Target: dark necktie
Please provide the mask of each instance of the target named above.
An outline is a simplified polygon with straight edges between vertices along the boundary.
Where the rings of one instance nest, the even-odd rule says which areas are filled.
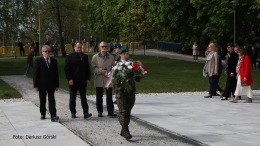
[[[102,55],[103,57],[104,60],[106,56],[106,55]]]
[[[81,53],[79,53],[79,57],[81,58]]]
[[[46,60],[48,68],[49,68],[50,65],[48,60],[50,59],[48,58],[46,58]]]

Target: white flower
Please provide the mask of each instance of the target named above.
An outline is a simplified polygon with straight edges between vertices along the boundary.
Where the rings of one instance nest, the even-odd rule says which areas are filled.
[[[117,70],[118,68],[118,66],[114,66],[114,68],[112,69]]]
[[[118,70],[122,70],[122,66],[118,66]]]
[[[126,62],[125,65],[128,66],[132,63],[129,62]]]
[[[133,67],[130,65],[127,66],[128,69],[132,69]]]
[[[121,62],[118,63],[120,66],[124,64]]]

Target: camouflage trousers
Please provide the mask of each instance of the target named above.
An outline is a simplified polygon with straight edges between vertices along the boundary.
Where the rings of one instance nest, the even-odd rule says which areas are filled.
[[[129,93],[131,94],[126,94],[120,91],[119,90],[116,94],[116,99],[119,111],[120,112],[119,121],[121,125],[129,125],[130,121],[130,117],[131,111],[135,103],[135,92]]]

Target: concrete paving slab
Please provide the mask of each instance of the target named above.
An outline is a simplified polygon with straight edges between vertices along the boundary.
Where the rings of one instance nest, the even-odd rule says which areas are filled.
[[[4,117],[5,116],[3,112],[1,110],[0,112],[0,117]]]
[[[6,139],[13,140],[13,135],[17,135],[18,134],[16,130],[14,129],[10,129],[12,130],[5,129],[7,130],[1,130],[0,133],[0,141],[5,139],[6,141]]]
[[[66,146],[76,146],[90,145],[78,137],[72,132],[58,122],[51,122],[49,115],[45,116],[50,119],[40,120],[40,115],[39,108],[30,102],[16,102],[14,103],[1,103],[0,108],[4,116],[0,117],[0,146],[9,146],[7,145],[17,146],[21,145],[22,146],[26,145],[27,146],[47,146],[45,145],[51,146],[55,146],[59,145]]]
[[[12,140],[10,143],[10,140],[4,139],[5,140],[0,139],[0,145],[3,146],[26,146],[26,145],[23,140],[19,139]]]
[[[133,108],[132,115],[155,125],[191,138],[209,145],[217,146],[230,145],[234,146],[254,145],[260,145],[259,135],[260,137],[260,113],[254,110],[259,109],[260,101],[260,93],[254,93],[253,102],[252,104],[243,103],[248,97],[242,96],[243,100],[239,100],[239,103],[235,104],[227,101],[221,101],[219,97],[214,97],[206,100],[202,95],[190,95],[168,96],[160,96],[136,97],[136,103]],[[105,98],[103,98],[103,103],[106,103]],[[119,109],[116,105],[114,109]],[[94,98],[89,100],[95,100]]]
[[[14,129],[13,128],[12,124],[9,122],[0,122],[0,131],[6,131]]]
[[[28,121],[24,122],[12,123],[13,127],[18,130],[22,129],[37,128],[53,128],[58,127],[62,127],[64,126],[59,123],[55,122],[50,122],[50,123],[47,121],[46,123],[47,118],[46,120],[35,121]]]
[[[7,118],[4,116],[0,117],[1,124],[2,123],[4,123],[9,122]]]

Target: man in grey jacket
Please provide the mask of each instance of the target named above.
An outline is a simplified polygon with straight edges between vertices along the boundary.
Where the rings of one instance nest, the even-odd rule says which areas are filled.
[[[104,117],[102,116],[103,110],[103,98],[102,100],[104,88],[109,78],[107,76],[107,72],[108,74],[111,70],[114,63],[114,58],[111,54],[107,53],[107,47],[108,47],[106,42],[101,42],[100,45],[99,50],[100,48],[100,52],[93,56],[91,65],[91,69],[94,74],[94,85],[96,88],[96,105],[98,113],[98,117]],[[114,107],[112,99],[112,86],[111,84],[107,90],[105,87],[106,93],[106,100],[107,106],[108,116],[112,117],[116,117],[118,115],[114,114]]]

